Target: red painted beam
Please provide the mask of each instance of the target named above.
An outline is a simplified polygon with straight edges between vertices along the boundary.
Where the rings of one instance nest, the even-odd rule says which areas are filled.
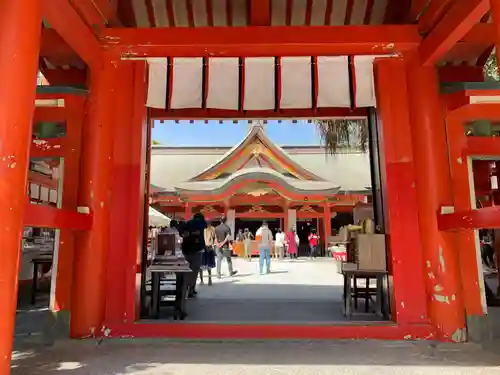
[[[133,58],[175,56],[281,56],[294,55],[306,56],[329,55],[362,55],[387,54],[407,51],[415,48],[420,44],[421,38],[416,27],[411,25],[399,26],[387,25],[383,26],[341,26],[271,27],[205,28],[152,28],[148,29],[112,28],[103,30],[100,36],[102,44],[126,57]]]
[[[271,7],[270,0],[250,0],[249,3],[250,8],[249,17],[249,25],[256,26],[269,26],[271,22]]]
[[[484,82],[484,74],[482,66],[470,66],[466,65],[454,66],[447,66],[449,65],[438,68],[440,82],[448,83],[463,82]]]
[[[431,66],[440,61],[451,49],[456,44],[474,27],[489,10],[489,0],[471,0],[469,1],[460,1],[456,2],[430,34],[426,37],[420,46],[419,51],[423,66]]]
[[[91,230],[93,218],[91,214],[82,214],[74,211],[63,209],[59,209],[49,206],[37,204],[32,204],[28,202],[25,206],[24,226],[42,227],[62,229],[80,230]]]
[[[69,2],[68,0],[52,0],[48,1],[42,1],[42,8],[43,16],[50,26],[55,29],[69,46],[90,66],[96,65],[100,59],[101,53],[101,47],[96,37],[88,26],[84,22],[78,13]]]
[[[51,86],[85,86],[87,81],[87,69],[46,69],[41,69],[42,73]]]
[[[449,214],[438,214],[438,226],[441,231],[462,230],[468,230],[488,228],[491,229],[496,228],[494,229],[500,228],[500,206],[494,206],[467,211],[463,211]]]
[[[454,1],[452,0],[432,0],[429,4],[422,9],[421,15],[418,19],[418,23],[419,31],[425,34],[432,30],[442,19],[446,13],[451,7]],[[429,3],[428,1],[425,2]]]
[[[500,139],[497,137],[468,137],[466,142],[466,146],[465,153],[469,156],[498,156],[500,152]]]
[[[331,339],[355,339],[410,340],[432,340],[436,338],[435,331],[431,325],[421,324],[404,326],[392,324],[379,324],[375,323],[365,324],[313,325],[308,324],[300,325],[271,325],[229,324],[194,324],[172,323],[149,324],[145,323],[106,325],[109,330],[109,337],[119,338],[124,337],[152,337],[194,339],[293,339],[314,339],[318,340]],[[105,335],[100,329],[96,334]]]
[[[183,120],[206,119],[244,119],[267,118],[307,118],[330,117],[335,117],[366,118],[367,114],[367,110],[363,108],[358,108],[354,110],[347,108],[319,108],[315,110],[311,109],[284,110],[276,111],[272,110],[254,111],[223,110],[211,109],[195,109],[167,110],[150,108],[149,111],[149,117],[156,120]]]
[[[63,157],[65,154],[65,138],[56,138],[54,139],[33,139],[31,144],[30,155],[31,158],[48,158]]]
[[[75,52],[58,33],[55,29],[43,28],[42,31],[40,51],[40,56],[44,58],[54,66],[59,66],[68,65],[73,66],[79,64],[84,64],[77,54]]]

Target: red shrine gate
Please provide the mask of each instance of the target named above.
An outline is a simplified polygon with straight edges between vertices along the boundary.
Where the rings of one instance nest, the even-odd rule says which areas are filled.
[[[0,1],[0,73],[0,203],[2,258],[0,265],[0,300],[2,304],[0,323],[0,374],[8,374],[15,312],[20,238],[25,223],[64,229],[69,242],[59,255],[54,310],[71,315],[71,336],[155,336],[197,338],[369,338],[402,339],[435,338],[460,342],[477,333],[485,315],[474,230],[482,227],[499,228],[498,207],[472,210],[467,159],[476,156],[498,157],[498,142],[494,138],[465,137],[463,127],[468,121],[478,118],[499,121],[498,88],[462,88],[452,93],[440,93],[440,82],[482,81],[481,67],[449,66],[437,69],[435,63],[450,61],[480,61],[500,38],[500,10],[493,4],[491,24],[488,0],[415,2],[408,6],[392,1],[384,21],[391,25],[351,26],[356,2],[352,0],[340,26],[330,20],[322,26],[312,26],[312,2],[307,2],[304,26],[294,26],[293,8],[287,7],[284,27],[271,22],[274,1],[249,1],[248,27],[235,28],[230,17],[227,28],[210,28],[216,24],[213,12],[205,28],[175,28],[175,9],[166,9],[170,28],[125,28],[128,1],[105,1],[34,0],[19,2]],[[199,110],[169,108],[148,112],[144,105],[147,94],[147,64],[139,59],[161,57],[278,57],[293,56],[329,56],[392,55],[374,60],[373,67],[380,137],[381,166],[393,282],[393,325],[321,326],[253,326],[169,324],[151,325],[136,322],[136,258],[141,249],[142,223],[136,219],[144,213],[144,190],[149,121],[153,118],[274,117],[359,116],[359,108],[321,109],[312,96],[310,109],[246,110],[240,99],[237,109],[214,112],[204,104]],[[71,93],[62,107],[42,108],[47,115],[67,118],[68,131],[81,131],[80,174],[68,177],[61,209],[26,206],[26,180],[35,95],[34,83],[40,56],[44,57],[43,70],[52,85],[88,84],[89,90],[81,100]],[[50,71],[45,63],[56,60],[84,65],[90,74],[72,69]],[[75,136],[67,135],[63,149],[53,154],[75,162]],[[153,8],[145,1],[147,26],[157,26]],[[65,99],[68,94],[56,89],[50,95],[51,99]],[[41,15],[53,29],[44,28],[40,39]],[[89,214],[76,213],[76,207],[88,207]],[[194,12],[188,12],[188,26],[195,21]],[[393,25],[401,19],[408,20],[408,25]],[[372,1],[372,10],[381,0]]]

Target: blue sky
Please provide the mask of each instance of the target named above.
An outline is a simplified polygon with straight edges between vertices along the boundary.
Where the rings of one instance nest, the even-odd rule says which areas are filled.
[[[157,141],[166,146],[225,146],[229,147],[233,146],[242,140],[248,131],[249,125],[247,121],[239,121],[234,124],[232,120],[221,123],[212,120],[207,123],[203,121],[196,121],[192,124],[188,121],[181,121],[177,123],[174,121],[164,121],[163,124],[156,120],[154,126],[152,133],[152,139]],[[284,120],[280,123],[275,120],[271,120],[265,125],[266,133],[271,140],[278,145],[291,145],[295,146],[304,145],[320,145],[320,139],[315,125],[304,120],[298,120],[295,124],[290,120]]]

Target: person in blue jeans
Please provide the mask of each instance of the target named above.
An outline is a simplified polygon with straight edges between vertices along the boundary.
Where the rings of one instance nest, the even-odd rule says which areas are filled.
[[[270,255],[270,251],[273,241],[273,235],[271,231],[268,227],[268,223],[264,221],[261,226],[257,231],[256,236],[259,242],[259,270],[261,275],[264,274],[264,261],[266,264],[266,273],[270,273],[270,264],[271,260]]]

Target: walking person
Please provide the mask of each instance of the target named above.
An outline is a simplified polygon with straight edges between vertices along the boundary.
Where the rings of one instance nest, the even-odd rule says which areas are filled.
[[[278,228],[275,238],[275,257],[278,259],[282,260],[284,259],[285,251],[285,234],[282,230],[281,228]]]
[[[312,259],[316,259],[317,255],[317,250],[319,242],[319,235],[317,235],[316,230],[315,228],[312,228],[311,233],[310,233],[308,238],[310,249],[310,258]]]
[[[273,236],[271,231],[268,227],[267,221],[264,221],[261,226],[258,230],[256,234],[257,238],[259,238],[259,270],[261,275],[265,274],[264,273],[264,261],[266,264],[266,274],[270,274],[270,262],[271,264],[270,251],[273,240]]]
[[[204,285],[203,272],[205,269],[208,274],[208,285],[211,286],[212,284],[212,269],[216,267],[215,256],[215,240],[216,242],[215,228],[211,222],[207,226],[207,227],[204,231],[205,249],[202,255],[202,265],[199,272],[200,278],[200,284]]]
[[[196,287],[196,283],[201,266],[202,254],[205,248],[204,235],[204,231],[207,226],[204,217],[202,213],[196,213],[191,220],[188,221],[182,228],[183,237],[182,244],[182,252],[189,265],[192,272],[186,276],[186,283],[188,294],[188,298],[193,298],[197,296]]]
[[[297,235],[295,226],[287,233],[286,237],[286,241],[288,249],[288,253],[290,257],[290,259],[297,259],[298,249],[299,240],[298,235]]]
[[[249,228],[245,228],[244,232],[243,233],[243,238],[244,252],[245,258],[249,261],[251,261],[252,253],[251,245],[254,238],[253,234],[250,232]]]
[[[235,275],[238,271],[233,270],[232,259],[231,257],[232,253],[230,246],[231,234],[231,230],[226,223],[226,218],[222,216],[221,222],[215,229],[215,242],[216,254],[217,258],[216,265],[217,278],[219,279],[222,277],[221,270],[222,262],[225,258],[228,266],[229,277]]]

